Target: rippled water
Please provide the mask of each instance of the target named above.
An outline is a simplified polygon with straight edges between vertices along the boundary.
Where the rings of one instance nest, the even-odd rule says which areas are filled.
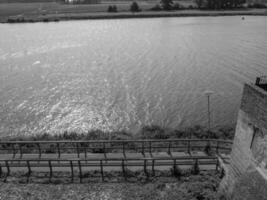
[[[147,124],[155,124],[174,128],[198,124],[205,125],[207,121],[207,100],[203,93],[206,89],[215,91],[211,98],[212,116],[212,126],[236,123],[235,122],[244,82],[254,82],[256,76],[267,74],[267,17],[261,16],[247,16],[244,21],[239,16],[225,17],[168,18],[80,21],[72,21],[56,23],[15,24],[17,25],[0,24],[0,134],[31,134],[45,132],[53,133],[74,130],[80,132],[92,129],[113,130],[126,129],[134,131]]]

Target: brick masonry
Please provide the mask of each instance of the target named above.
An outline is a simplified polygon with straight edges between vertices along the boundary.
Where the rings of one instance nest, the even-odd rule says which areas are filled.
[[[219,192],[227,197],[227,199],[236,200],[267,200],[267,166],[266,168],[267,160],[267,92],[257,86],[250,84],[245,84],[239,112],[237,122],[234,141],[230,158],[230,165],[224,178],[221,183]]]

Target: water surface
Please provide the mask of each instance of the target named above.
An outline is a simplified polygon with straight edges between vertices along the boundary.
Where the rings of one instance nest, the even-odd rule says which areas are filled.
[[[16,134],[57,133],[67,130],[81,132],[93,129],[100,129],[106,131],[126,129],[134,132],[144,125],[153,124],[174,128],[199,124],[206,125],[207,121],[207,100],[203,93],[206,89],[215,91],[211,98],[212,120],[212,126],[221,125],[227,125],[235,123],[244,82],[254,82],[256,76],[267,74],[267,17],[261,16],[248,16],[242,21],[240,16],[230,16],[228,17],[201,17],[107,20],[70,21],[57,23],[14,24],[0,24],[0,135]]]

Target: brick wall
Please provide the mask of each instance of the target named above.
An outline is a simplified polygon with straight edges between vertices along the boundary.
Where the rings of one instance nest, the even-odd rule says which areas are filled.
[[[220,193],[223,193],[228,199],[237,200],[241,199],[244,200],[267,200],[267,171],[265,176],[261,175],[265,172],[265,168],[264,163],[267,163],[267,91],[253,85],[245,84],[236,126],[235,136],[230,159],[230,164],[226,176],[221,183],[220,188]]]

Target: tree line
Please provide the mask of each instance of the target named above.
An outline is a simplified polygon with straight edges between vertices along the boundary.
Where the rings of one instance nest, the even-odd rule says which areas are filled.
[[[231,9],[240,7],[247,1],[245,0],[195,0],[198,7],[198,8],[215,9]]]

